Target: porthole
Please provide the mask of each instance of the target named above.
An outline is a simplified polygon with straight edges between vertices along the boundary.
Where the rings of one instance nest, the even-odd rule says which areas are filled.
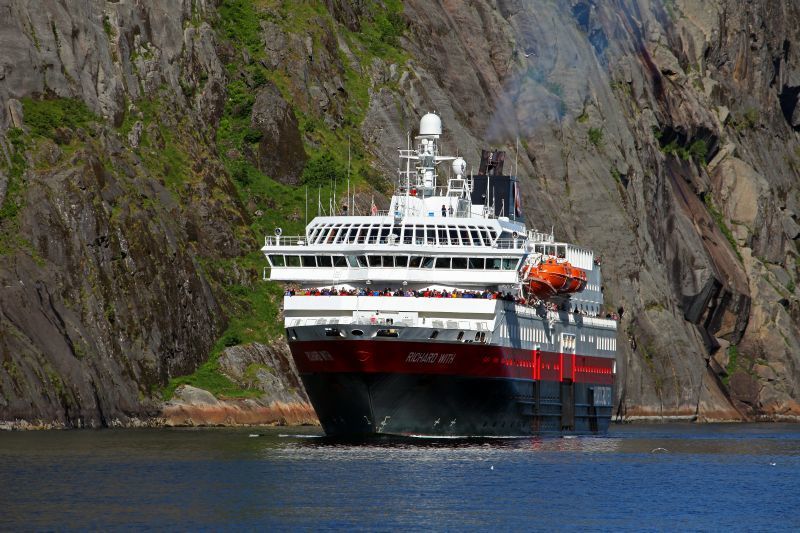
[[[362,330],[358,329],[354,329],[349,333],[354,336],[362,336],[364,332]]]

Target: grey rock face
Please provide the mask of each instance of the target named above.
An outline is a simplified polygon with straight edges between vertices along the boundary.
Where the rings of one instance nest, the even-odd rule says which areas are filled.
[[[298,122],[292,109],[282,97],[278,89],[270,82],[259,90],[254,101],[251,118],[251,127],[262,135],[253,163],[265,174],[282,183],[289,184],[297,184],[307,159],[298,127]]]
[[[260,401],[269,402],[276,401],[286,403],[307,403],[308,399],[298,375],[296,367],[287,346],[283,342],[272,346],[268,346],[258,343],[244,345],[227,348],[218,360],[221,371],[241,386],[247,389],[260,389],[264,394],[260,397]]]

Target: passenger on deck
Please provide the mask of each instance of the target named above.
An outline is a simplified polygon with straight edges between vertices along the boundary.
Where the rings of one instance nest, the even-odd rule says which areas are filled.
[[[442,217],[446,217],[447,215],[447,209],[445,205],[443,204],[441,208]]]

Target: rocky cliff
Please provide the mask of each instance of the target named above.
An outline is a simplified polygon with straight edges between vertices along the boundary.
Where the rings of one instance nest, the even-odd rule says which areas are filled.
[[[127,424],[168,413],[196,421],[184,408],[215,403],[191,386],[230,400],[221,421],[242,409],[303,410],[305,396],[273,394],[287,386],[266,376],[293,376],[261,358],[227,364],[236,345],[269,346],[280,354],[279,287],[261,282],[257,240],[276,226],[301,231],[306,189],[326,199],[334,179],[343,193],[348,161],[357,204],[385,198],[395,167],[395,151],[424,111],[439,111],[450,135],[446,142],[472,159],[487,144],[513,152],[517,138],[525,211],[532,224],[594,249],[603,259],[607,307],[621,311],[619,413],[624,416],[672,416],[722,420],[800,416],[797,276],[800,157],[800,30],[792,24],[800,10],[790,3],[720,0],[522,2],[514,0],[301,3],[183,0],[160,2],[6,2],[0,5],[0,378],[0,419],[52,422],[69,426]],[[245,379],[248,368],[266,379]]]

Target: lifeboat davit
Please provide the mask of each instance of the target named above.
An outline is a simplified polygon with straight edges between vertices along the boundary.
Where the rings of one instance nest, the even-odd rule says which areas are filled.
[[[567,261],[557,261],[554,257],[537,264],[523,267],[523,282],[527,290],[538,298],[544,300],[558,294],[564,294],[580,292],[585,288],[587,281],[586,273],[581,269],[573,266]]]

